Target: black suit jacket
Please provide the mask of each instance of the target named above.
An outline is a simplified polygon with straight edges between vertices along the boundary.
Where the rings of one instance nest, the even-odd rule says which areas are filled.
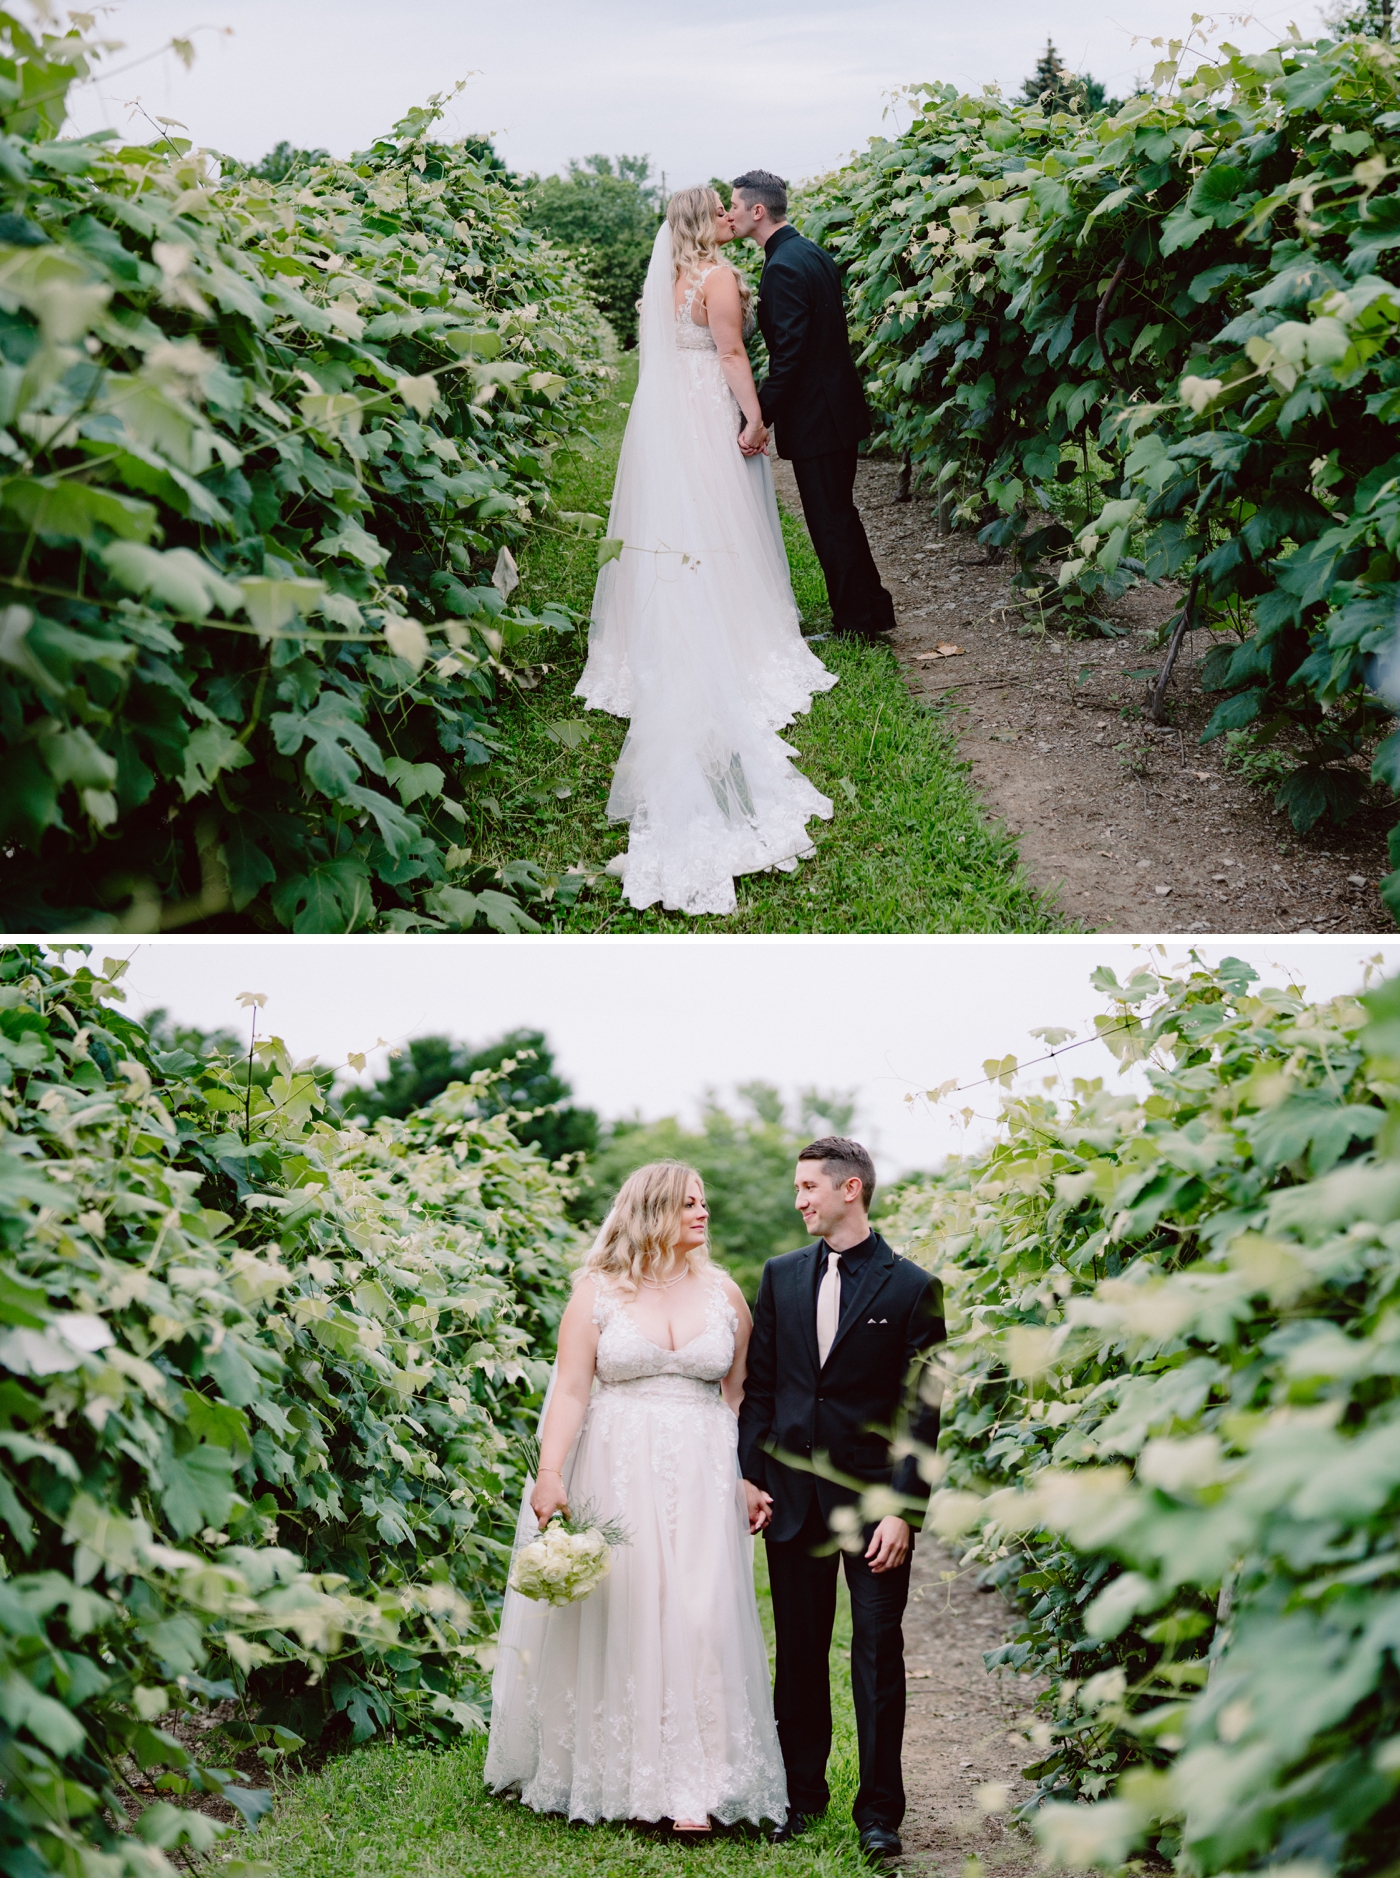
[[[819,1366],[815,1306],[817,1270],[827,1250],[820,1242],[765,1263],[750,1342],[739,1432],[739,1455],[743,1477],[773,1495],[772,1540],[796,1538],[815,1496],[827,1518],[834,1507],[855,1502],[859,1493],[787,1465],[775,1457],[780,1451],[805,1460],[825,1454],[834,1470],[869,1484],[886,1484],[915,1499],[926,1500],[930,1491],[911,1455],[894,1463],[887,1432],[900,1424],[912,1439],[931,1449],[938,1439],[939,1410],[921,1399],[912,1372],[919,1358],[945,1335],[941,1285],[931,1274],[896,1253],[877,1234],[875,1248],[852,1280],[844,1280],[841,1316],[825,1366]]]
[[[828,253],[787,224],[779,228],[767,244],[758,300],[758,323],[768,350],[769,372],[758,392],[763,419],[776,427],[776,443],[781,455],[790,458],[812,457],[851,448],[870,434],[871,423],[860,376],[852,359],[839,272]]]

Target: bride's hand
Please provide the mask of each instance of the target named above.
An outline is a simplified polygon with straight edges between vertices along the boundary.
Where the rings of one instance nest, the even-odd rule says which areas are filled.
[[[557,1513],[568,1514],[568,1503],[561,1476],[557,1470],[542,1469],[531,1494],[530,1503],[542,1531]]]
[[[767,454],[769,431],[760,419],[750,421],[739,436],[739,447],[746,457],[761,453]]]
[[[772,1496],[746,1479],[742,1482],[750,1534],[756,1534],[771,1522]]]

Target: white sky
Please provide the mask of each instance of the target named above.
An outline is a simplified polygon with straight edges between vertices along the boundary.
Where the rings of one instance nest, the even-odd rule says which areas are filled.
[[[1186,34],[1192,0],[1059,0],[1052,6],[1021,0],[972,7],[949,0],[703,0],[457,0],[119,0],[102,12],[101,31],[126,47],[77,98],[70,133],[110,124],[145,142],[153,128],[127,108],[138,97],[152,115],[180,118],[196,141],[252,161],[281,139],[343,155],[366,144],[408,108],[468,77],[447,124],[452,131],[492,131],[511,166],[547,173],[593,151],[649,153],[672,187],[761,165],[794,179],[823,172],[880,130],[884,96],[892,87],[931,79],[974,90],[991,81],[1017,92],[1050,33],[1071,68],[1089,70],[1121,97],[1157,56],[1133,38]],[[1306,32],[1316,23],[1316,0],[1265,6],[1244,25],[1219,14],[1221,31],[1246,50],[1274,42],[1296,18]],[[199,58],[189,75],[169,53],[123,74],[117,70],[178,36],[194,33]]]
[[[859,1090],[858,1126],[887,1178],[911,1167],[933,1165],[963,1140],[946,1115],[903,1098],[955,1076],[964,1083],[981,1076],[983,1060],[1011,1053],[1026,1061],[1046,1047],[1028,1035],[1032,1026],[1059,1024],[1085,1032],[1105,1005],[1088,983],[1094,967],[1107,963],[1122,981],[1148,953],[1115,938],[956,939],[438,939],[423,936],[410,940],[112,940],[95,952],[130,958],[127,1008],[135,1015],[159,1003],[198,1027],[244,1026],[236,995],[244,990],[268,993],[262,1032],[282,1035],[296,1058],[314,1055],[335,1066],[382,1035],[392,1045],[431,1031],[481,1043],[519,1025],[544,1029],[579,1100],[606,1115],[692,1115],[705,1088],[764,1078],[790,1093],[810,1084]],[[1287,937],[1195,944],[1208,964],[1232,954],[1246,959],[1271,983],[1302,982],[1317,999],[1360,988],[1364,961],[1383,953],[1390,971],[1400,968],[1400,941]],[[1093,1043],[1064,1059],[1064,1075],[1117,1075],[1103,1045]],[[982,1117],[996,1117],[996,1092],[982,1088],[969,1099]],[[1168,963],[1186,959],[1187,943],[1167,942]],[[384,1071],[385,1052],[371,1058],[369,1073]],[[1027,1072],[1027,1086],[1051,1070],[1048,1065]]]

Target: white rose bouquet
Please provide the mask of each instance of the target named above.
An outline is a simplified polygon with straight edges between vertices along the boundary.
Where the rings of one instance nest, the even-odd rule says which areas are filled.
[[[515,1550],[507,1583],[525,1597],[561,1607],[588,1597],[610,1570],[612,1548],[628,1542],[628,1534],[617,1520],[600,1521],[591,1505],[584,1503],[566,1515],[556,1515],[538,1537]],[[538,1466],[538,1453],[532,1442],[526,1446],[532,1473]]]
[[[542,1533],[515,1553],[509,1579],[510,1586],[525,1596],[561,1607],[588,1597],[610,1570],[612,1544],[620,1542],[608,1526],[599,1526],[589,1517],[590,1509],[582,1509],[584,1519],[555,1518]]]

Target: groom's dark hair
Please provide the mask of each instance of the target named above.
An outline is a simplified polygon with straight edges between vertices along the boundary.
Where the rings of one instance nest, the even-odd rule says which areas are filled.
[[[833,1184],[842,1184],[854,1177],[861,1179],[864,1205],[868,1213],[872,1203],[876,1185],[876,1176],[873,1160],[863,1145],[851,1139],[842,1137],[819,1138],[802,1149],[797,1162],[818,1161]]]
[[[762,170],[751,170],[734,179],[731,188],[743,192],[750,206],[762,204],[770,216],[785,219],[788,212],[787,188],[785,182],[775,174]]]

